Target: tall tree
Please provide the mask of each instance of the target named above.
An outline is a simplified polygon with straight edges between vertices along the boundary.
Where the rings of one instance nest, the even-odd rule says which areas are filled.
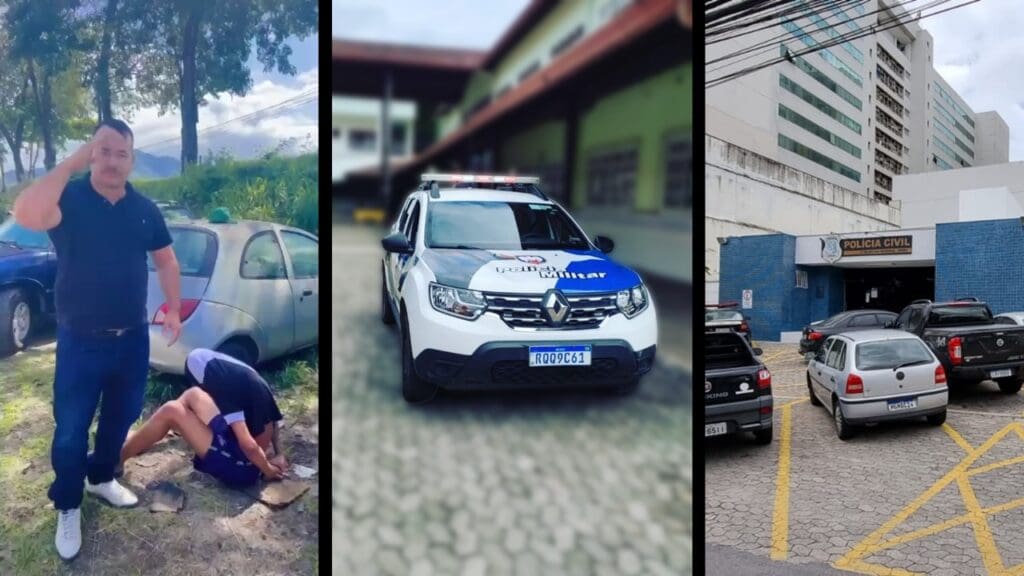
[[[314,0],[252,0],[248,2],[217,0],[174,0],[156,4],[149,12],[162,29],[159,34],[161,49],[150,60],[152,73],[138,78],[138,89],[159,105],[162,111],[177,107],[181,112],[182,170],[196,162],[198,155],[197,127],[199,107],[205,104],[207,96],[225,92],[235,95],[245,95],[252,87],[252,78],[247,64],[255,44],[257,59],[267,71],[276,70],[283,74],[295,74],[296,70],[290,61],[291,49],[285,42],[292,37],[304,38],[316,32],[318,25],[318,3]]]
[[[28,83],[23,62],[13,60],[10,54],[10,39],[5,30],[0,30],[0,133],[7,146],[14,164],[16,181],[21,183],[25,176],[22,154],[26,123],[31,122],[32,114],[28,104]]]

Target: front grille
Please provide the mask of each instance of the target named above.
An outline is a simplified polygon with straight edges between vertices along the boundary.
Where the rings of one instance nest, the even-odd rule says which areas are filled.
[[[491,376],[493,383],[504,386],[521,387],[543,386],[548,387],[588,386],[609,382],[608,375],[614,374],[618,367],[618,362],[613,358],[594,358],[592,366],[540,367],[530,367],[527,361],[501,361],[494,364],[491,370]]]
[[[526,328],[554,330],[597,328],[608,317],[619,313],[615,303],[616,294],[564,295],[569,304],[570,311],[567,317],[560,326],[552,326],[547,313],[542,307],[543,294],[531,294],[527,295],[484,293],[488,303],[488,311],[498,314],[509,327],[516,328]]]

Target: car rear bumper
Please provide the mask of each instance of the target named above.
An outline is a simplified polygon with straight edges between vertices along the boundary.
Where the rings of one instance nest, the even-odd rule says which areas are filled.
[[[948,388],[944,387],[926,393],[903,395],[894,395],[885,397],[868,399],[839,399],[845,419],[852,424],[860,424],[919,417],[925,416],[941,412],[946,409],[948,402]],[[917,408],[901,410],[893,412],[888,409],[888,401],[902,399],[917,399]]]
[[[762,408],[773,408],[773,398],[770,394],[747,400],[705,406],[705,424],[726,422],[728,433],[731,434],[746,431],[752,431],[772,428],[773,415],[770,411],[766,414],[761,413]]]
[[[1024,363],[1018,362],[994,364],[983,366],[955,366],[948,369],[948,373],[953,379],[962,380],[977,380],[977,381],[990,379],[993,371],[1010,369],[1011,373],[1010,377],[1021,377],[1024,373]]]
[[[424,350],[415,360],[415,368],[418,376],[446,389],[457,390],[551,388],[598,387],[614,387],[646,373],[651,369],[655,357],[656,345],[636,352],[625,340],[595,340],[586,342],[592,346],[591,366],[557,367],[529,367],[529,350],[530,345],[565,345],[559,341],[507,342],[491,342],[483,345],[470,355],[463,355],[432,349]]]

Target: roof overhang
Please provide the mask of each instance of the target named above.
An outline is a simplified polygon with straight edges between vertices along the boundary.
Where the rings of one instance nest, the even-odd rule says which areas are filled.
[[[485,53],[480,51],[334,39],[332,45],[332,92],[336,94],[373,97],[382,97],[386,77],[390,75],[392,82],[392,97],[398,99],[439,102],[456,102],[462,97],[466,84],[474,71],[478,69]]]

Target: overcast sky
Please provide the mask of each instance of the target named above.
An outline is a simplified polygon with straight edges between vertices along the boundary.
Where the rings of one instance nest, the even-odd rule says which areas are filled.
[[[360,40],[485,49],[490,48],[528,4],[528,0],[446,0],[442,2],[417,0],[332,0],[332,36]]]
[[[1010,140],[1009,160],[1014,161],[1024,160],[1024,74],[1020,74],[1021,56],[1024,51],[1024,37],[1019,32],[1024,24],[1024,11],[1019,10],[1020,0],[983,0],[921,21],[921,25],[934,36],[934,67],[965,100],[975,112],[996,110],[1009,126]]]

